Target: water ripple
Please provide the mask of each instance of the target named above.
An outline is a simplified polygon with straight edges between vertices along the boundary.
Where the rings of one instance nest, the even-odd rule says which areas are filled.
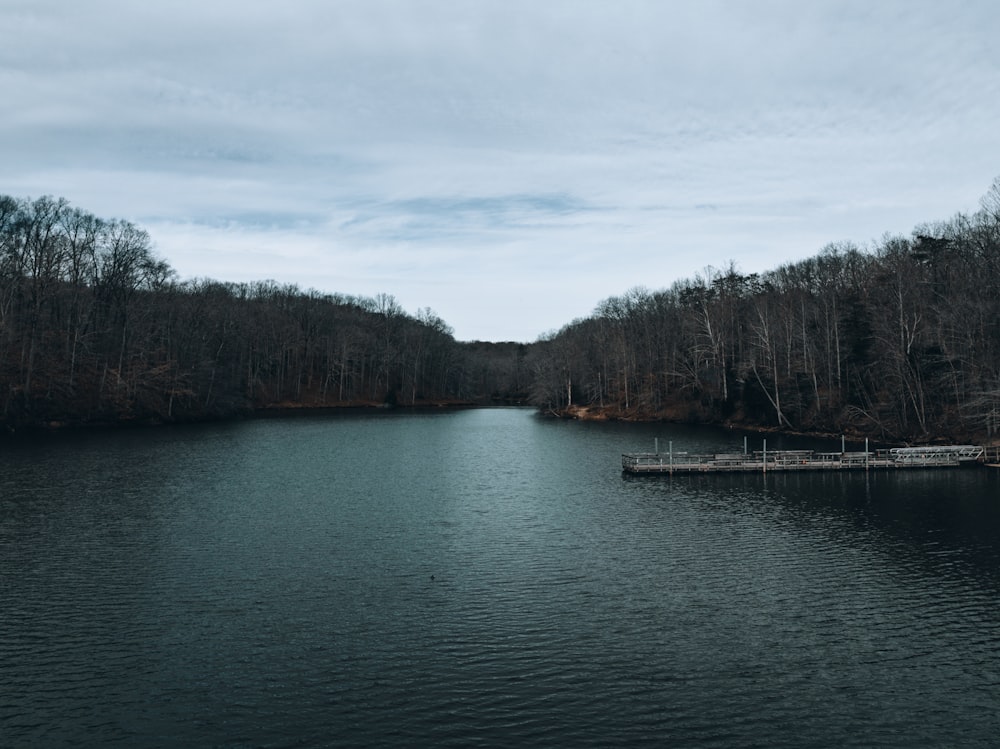
[[[615,471],[626,425],[576,425],[539,421],[524,411],[500,410],[411,418],[275,421],[50,443],[0,459],[0,654],[0,731],[10,745],[275,746],[522,745],[841,746],[991,746],[1000,728],[1000,640],[997,481],[981,474],[906,476],[721,477],[642,481],[624,479]],[[724,434],[699,438],[726,447]]]

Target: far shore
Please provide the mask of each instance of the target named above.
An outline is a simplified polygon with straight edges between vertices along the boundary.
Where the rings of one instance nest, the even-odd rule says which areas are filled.
[[[1000,446],[1000,437],[989,438],[967,434],[953,435],[937,435],[910,441],[847,429],[842,431],[816,430],[800,430],[772,425],[764,425],[733,420],[718,421],[703,421],[681,418],[670,412],[652,414],[638,410],[626,411],[610,407],[573,405],[567,408],[542,410],[544,414],[553,418],[586,421],[617,421],[637,423],[662,423],[685,424],[700,426],[716,426],[756,434],[777,434],[820,439],[838,439],[845,438],[854,442],[870,440],[872,445],[926,445],[971,444],[987,447]]]
[[[194,420],[126,419],[115,421],[99,421],[48,420],[14,426],[0,424],[0,439],[26,434],[38,434],[91,429],[103,430],[231,421],[248,418],[267,418],[297,415],[349,413],[421,412],[516,406],[534,408],[521,400],[497,400],[486,403],[454,399],[432,399],[406,403],[381,402],[374,400],[334,402],[300,402],[288,401],[242,409],[228,414]],[[539,415],[544,418],[600,422],[656,423],[719,427],[754,434],[776,434],[819,439],[847,439],[857,444],[869,440],[872,446],[898,446],[972,444],[988,447],[1000,447],[1000,437],[988,437],[965,434],[929,436],[923,439],[905,440],[847,429],[840,431],[796,429],[746,422],[735,419],[722,421],[700,420],[668,410],[652,413],[636,409],[626,411],[616,407],[584,406],[574,405],[558,409],[535,408]]]

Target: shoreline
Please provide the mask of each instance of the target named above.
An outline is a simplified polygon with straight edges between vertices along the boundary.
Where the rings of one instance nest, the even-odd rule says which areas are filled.
[[[286,402],[268,405],[240,408],[229,413],[186,419],[166,419],[158,417],[138,418],[126,418],[113,420],[48,419],[30,423],[12,424],[0,423],[0,441],[15,438],[20,435],[42,435],[94,430],[140,429],[188,425],[232,422],[250,419],[329,413],[376,413],[418,411],[440,411],[484,407],[490,407],[467,400],[433,400],[407,404],[393,404],[371,401],[341,402],[333,404],[318,404]]]
[[[1000,437],[988,438],[967,433],[951,436],[940,435],[922,440],[905,439],[901,437],[879,436],[856,430],[833,431],[823,430],[804,430],[748,423],[730,419],[721,421],[702,421],[672,417],[668,414],[654,415],[638,413],[620,414],[606,407],[571,406],[563,409],[538,409],[541,414],[549,418],[585,421],[619,421],[629,423],[657,423],[700,426],[712,426],[754,434],[775,434],[818,439],[847,439],[854,442],[869,441],[873,447],[881,445],[906,446],[920,446],[962,444],[972,444],[988,447],[1000,446]]]
[[[870,441],[872,446],[885,445],[914,446],[918,445],[973,444],[989,447],[1000,447],[1000,439],[964,434],[956,436],[938,436],[924,440],[910,440],[875,435],[859,431],[801,430],[727,420],[719,421],[682,418],[666,413],[661,414],[625,413],[605,407],[574,406],[557,410],[540,408],[517,402],[480,403],[468,400],[449,400],[441,399],[405,404],[370,401],[342,402],[330,404],[285,402],[236,410],[231,413],[194,419],[164,419],[160,418],[82,421],[66,420],[51,420],[19,425],[0,424],[0,442],[22,435],[43,435],[91,430],[128,429],[230,422],[248,419],[344,413],[375,414],[402,412],[431,412],[512,406],[532,409],[542,418],[599,422],[608,421],[643,424],[657,423],[713,427],[759,435],[775,434],[818,439],[846,439],[856,442]]]

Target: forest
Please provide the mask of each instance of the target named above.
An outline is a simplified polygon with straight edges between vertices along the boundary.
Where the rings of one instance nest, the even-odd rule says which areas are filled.
[[[851,244],[830,244],[813,257],[760,274],[741,275],[735,267],[707,271],[659,292],[638,288],[602,302],[590,318],[575,321],[536,345],[532,392],[535,403],[558,412],[619,417],[642,416],[678,421],[722,423],[813,433],[846,434],[909,442],[994,439],[1000,424],[1000,179],[996,179],[975,213],[915,227],[910,237],[886,235],[865,250]]]
[[[865,248],[846,243],[829,245],[808,259],[758,274],[744,274],[732,263],[656,291],[638,288],[601,302],[591,314],[531,343],[461,342],[429,307],[408,314],[388,293],[369,298],[326,293],[268,281],[232,283],[208,279],[180,280],[167,262],[156,255],[149,233],[128,221],[99,218],[61,199],[0,197],[0,426],[9,431],[38,427],[193,421],[247,415],[273,408],[448,406],[529,403],[545,414],[573,418],[656,419],[911,441],[993,439],[1000,422],[1000,178],[996,179],[975,213],[915,227],[910,237],[887,235]]]

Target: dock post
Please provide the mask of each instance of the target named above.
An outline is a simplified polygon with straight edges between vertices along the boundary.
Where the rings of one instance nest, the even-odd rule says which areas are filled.
[[[672,444],[671,440],[669,443],[669,462],[670,468],[669,472],[671,476],[673,472],[673,463]]]
[[[846,448],[845,437],[846,436],[842,435],[842,455],[846,452]]]
[[[654,451],[656,455],[659,455],[659,453],[658,438],[654,438]]]
[[[869,465],[869,441],[866,436],[865,443],[865,468],[867,472]]]
[[[762,466],[762,470],[766,475],[766,438],[763,441],[763,451],[762,453],[763,457]]]
[[[744,439],[744,456],[747,456],[748,452],[748,438],[745,434]]]

